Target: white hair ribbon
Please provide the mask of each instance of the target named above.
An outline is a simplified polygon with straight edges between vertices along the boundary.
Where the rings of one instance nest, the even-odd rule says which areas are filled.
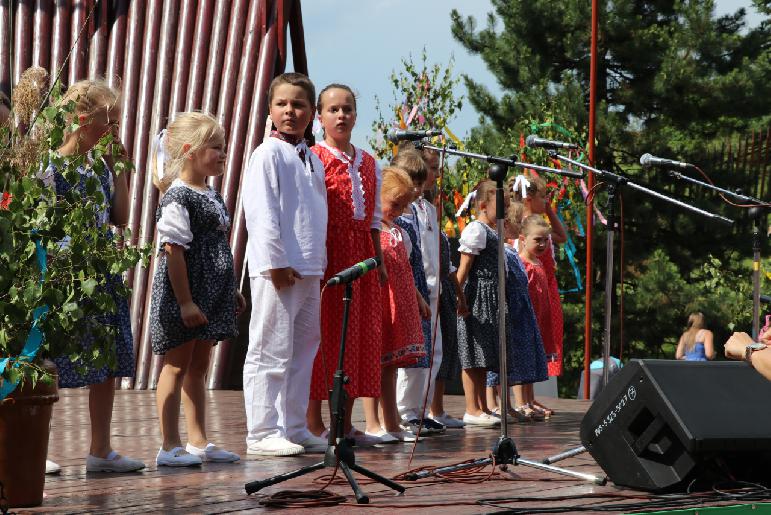
[[[517,175],[514,182],[512,185],[512,190],[515,194],[519,190],[521,193],[521,198],[523,199],[527,198],[527,190],[531,184],[524,175]]]
[[[462,217],[465,212],[469,210],[471,204],[474,200],[476,196],[476,190],[473,190],[466,196],[462,204],[457,212],[455,216],[457,218]]]
[[[168,155],[165,149],[165,143],[166,129],[164,129],[154,138],[154,145],[156,157],[156,175],[159,181],[163,178],[164,174],[165,164],[168,159]]]

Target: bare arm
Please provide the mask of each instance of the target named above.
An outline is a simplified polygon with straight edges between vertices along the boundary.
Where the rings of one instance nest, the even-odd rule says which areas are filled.
[[[380,238],[380,230],[372,228],[371,231],[371,237],[375,253],[375,255],[379,260],[381,264],[378,269],[379,279],[381,284],[385,284],[387,282],[388,278],[386,266],[383,257]]]
[[[742,360],[744,357],[746,346],[753,343],[752,338],[746,333],[735,332],[724,345],[725,356],[730,359]],[[771,347],[753,352],[750,359],[752,366],[762,375],[767,379],[771,381]],[[760,340],[767,344],[771,343],[762,338]]]
[[[562,223],[559,218],[553,210],[550,202],[545,202],[545,211],[552,229],[551,237],[552,235],[552,241],[557,244],[561,244],[567,241],[567,233]]]
[[[678,342],[676,352],[675,359],[679,360],[684,359],[685,352],[685,348],[684,337],[682,334]]]
[[[708,360],[713,360],[716,355],[714,347],[713,339],[713,335],[712,331],[705,330],[703,334],[703,340],[705,355]]]
[[[466,300],[465,295],[459,281],[457,277],[457,272],[452,272],[449,276],[453,286],[455,293],[457,301],[457,310],[458,314],[465,317],[468,313],[468,309]]]
[[[118,140],[113,146],[116,156],[110,155],[105,156],[105,160],[113,177],[114,189],[110,212],[112,224],[117,227],[123,227],[128,223],[130,206],[128,185],[129,181],[129,173],[125,172],[118,174],[114,173],[116,159],[128,159],[125,148]]]
[[[166,244],[164,248],[167,256],[167,260],[168,276],[178,304],[180,308],[180,312],[184,325],[190,328],[207,324],[208,320],[198,306],[193,302],[187,275],[187,268],[184,253],[184,247],[172,244]]]

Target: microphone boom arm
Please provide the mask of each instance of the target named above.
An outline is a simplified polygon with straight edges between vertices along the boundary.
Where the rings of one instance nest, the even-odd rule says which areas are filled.
[[[619,185],[623,185],[635,190],[645,193],[649,195],[705,217],[714,220],[729,224],[733,224],[734,220],[698,208],[635,183],[620,175],[608,171],[595,168],[559,154],[555,151],[549,151],[550,156],[557,159],[594,173],[601,178],[607,181]]]
[[[770,205],[756,198],[738,193],[716,186],[712,184],[689,177],[680,172],[673,170],[668,170],[668,172],[672,177],[692,183],[718,192],[729,196],[738,201],[756,204],[761,207]]]
[[[415,143],[416,148],[433,150],[461,157],[465,157],[482,160],[493,164],[497,164],[509,167],[528,168],[542,172],[551,173],[574,178],[583,178],[583,173],[570,170],[563,170],[527,163],[517,161],[513,159],[456,150],[451,148],[434,146],[424,142],[420,141]]]

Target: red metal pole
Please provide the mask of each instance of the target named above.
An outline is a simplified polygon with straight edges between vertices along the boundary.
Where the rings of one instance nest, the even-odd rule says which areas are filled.
[[[593,252],[592,240],[593,230],[593,197],[590,197],[586,212],[586,246],[585,309],[584,358],[584,395],[585,399],[590,399],[590,369],[592,338],[592,298],[593,276],[592,272]],[[593,167],[595,163],[595,140],[597,80],[597,62],[598,24],[598,0],[592,0],[592,15],[590,72],[589,128],[588,141],[588,154],[590,163]],[[594,184],[594,173],[588,172],[588,189],[591,193]]]

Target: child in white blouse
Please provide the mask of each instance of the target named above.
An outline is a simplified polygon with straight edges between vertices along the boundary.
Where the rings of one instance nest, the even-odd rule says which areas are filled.
[[[303,136],[314,115],[315,87],[305,75],[289,72],[274,79],[269,90],[270,117],[276,129],[253,153],[243,179],[243,203],[248,234],[247,254],[252,300],[249,341],[243,372],[243,383],[247,423],[247,454],[283,456],[322,451],[326,448],[326,440],[311,434],[307,429],[306,416],[313,363],[320,340],[320,282],[326,266],[327,207],[324,168],[318,157],[309,150]]]
[[[157,466],[199,466],[203,461],[234,462],[240,459],[238,455],[217,447],[207,439],[205,428],[205,379],[212,347],[216,342],[237,336],[236,317],[245,307],[244,299],[235,287],[233,262],[227,236],[230,220],[221,197],[207,185],[207,177],[224,174],[225,150],[224,131],[213,117],[207,114],[191,112],[178,114],[165,131],[157,136],[151,161],[154,183],[164,194],[158,207],[157,226],[159,250],[158,266],[154,277],[150,318],[153,352],[164,355],[164,362],[158,382],[156,397],[163,441],[156,458]],[[182,448],[178,425],[180,400],[184,403],[188,440],[187,448]]]

